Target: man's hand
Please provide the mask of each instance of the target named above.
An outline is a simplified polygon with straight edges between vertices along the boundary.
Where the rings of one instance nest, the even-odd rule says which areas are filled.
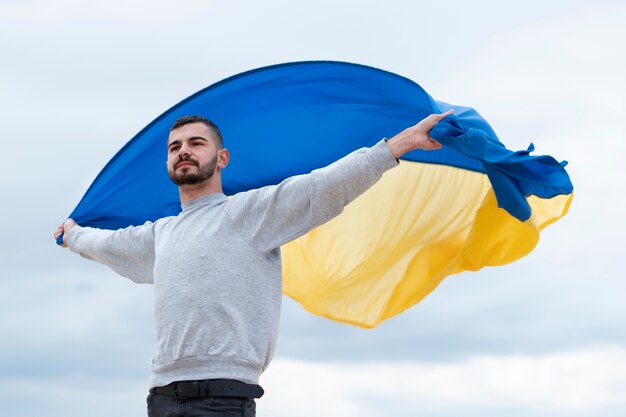
[[[453,109],[441,114],[433,114],[425,118],[415,125],[406,129],[395,136],[387,142],[392,155],[397,159],[406,153],[415,149],[432,150],[440,149],[442,145],[429,137],[429,133],[432,128],[445,117],[453,113]]]
[[[54,234],[54,237],[56,241],[60,235],[63,234],[63,241],[61,246],[63,247],[67,247],[67,237],[66,232],[76,225],[76,222],[72,219],[70,218],[60,225],[59,226]]]

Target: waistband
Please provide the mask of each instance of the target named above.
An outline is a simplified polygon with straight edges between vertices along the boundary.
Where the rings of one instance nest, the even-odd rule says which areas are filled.
[[[188,399],[192,398],[213,397],[217,396],[228,397],[260,398],[264,393],[262,387],[258,385],[245,383],[240,381],[228,379],[211,379],[209,380],[181,381],[176,381],[161,387],[155,387],[150,390],[151,394],[163,395],[176,398]]]

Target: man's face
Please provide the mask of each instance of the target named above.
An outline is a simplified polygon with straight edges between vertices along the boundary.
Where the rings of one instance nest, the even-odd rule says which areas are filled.
[[[167,164],[168,174],[171,179],[177,186],[198,184],[212,177],[216,170],[218,162],[218,151],[210,129],[202,123],[189,123],[174,130],[170,133],[168,141],[168,155]]]

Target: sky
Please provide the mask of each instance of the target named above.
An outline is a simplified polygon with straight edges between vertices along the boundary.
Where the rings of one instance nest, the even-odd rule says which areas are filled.
[[[626,182],[626,127],[626,7],[622,1],[450,1],[444,2],[384,1],[161,1],[0,0],[0,117],[2,133],[0,274],[0,401],[5,416],[143,416],[154,337],[151,286],[136,284],[56,246],[51,235],[77,204],[87,187],[116,151],[158,115],[191,94],[226,77],[265,65],[304,60],[335,60],[359,63],[398,73],[418,83],[437,100],[476,108],[490,123],[508,149],[524,149],[533,141],[537,151],[566,161],[576,194],[568,216],[544,230],[536,250],[514,264],[448,277],[431,295],[409,310],[369,331],[314,316],[284,297],[278,348],[272,364],[260,380],[267,394],[257,402],[258,416],[385,416],[389,415],[466,416],[621,416],[626,408],[626,283],[621,274]]]

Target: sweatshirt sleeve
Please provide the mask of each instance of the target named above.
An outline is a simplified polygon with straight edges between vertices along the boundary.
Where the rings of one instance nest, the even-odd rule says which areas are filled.
[[[155,224],[150,221],[140,226],[132,226],[117,230],[106,230],[88,227],[75,226],[67,232],[68,243],[69,249],[87,259],[93,260],[108,266],[117,273],[137,283],[153,283],[153,273],[155,254],[154,230]]]
[[[237,194],[230,201],[227,207],[227,212],[241,235],[253,247],[263,252],[268,252],[306,233],[314,228],[327,222],[342,212],[345,206],[362,194],[379,180],[384,172],[398,165],[398,161],[394,158],[383,139],[371,148],[362,148],[323,168],[315,170],[308,174],[291,177],[276,185]]]

